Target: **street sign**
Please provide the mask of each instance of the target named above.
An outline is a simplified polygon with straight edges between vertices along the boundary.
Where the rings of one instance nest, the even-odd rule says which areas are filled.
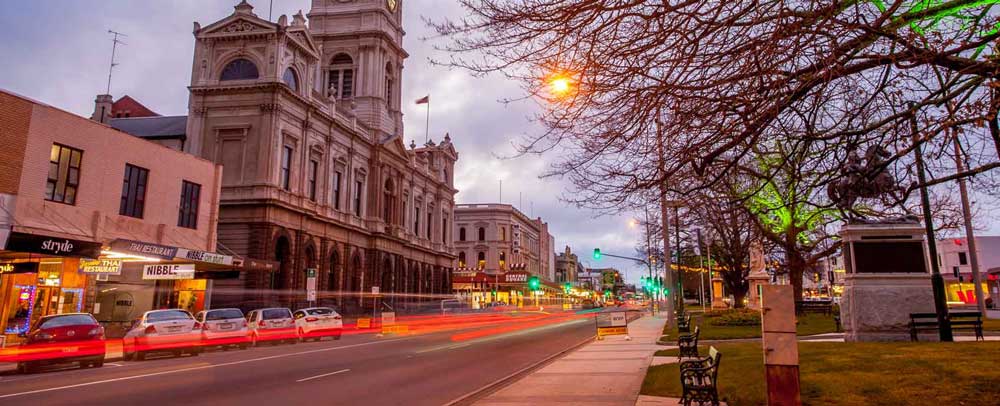
[[[371,293],[374,295],[379,295],[380,293],[380,287],[378,286],[372,286],[371,289]]]
[[[316,288],[317,282],[317,272],[316,268],[307,268],[306,271],[307,279],[306,283],[307,295],[307,301],[313,302],[317,300],[317,292]]]

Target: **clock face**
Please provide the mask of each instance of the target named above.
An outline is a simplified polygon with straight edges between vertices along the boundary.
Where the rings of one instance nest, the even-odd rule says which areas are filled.
[[[396,9],[398,4],[398,0],[386,0],[387,2],[388,9],[393,12],[395,12]]]

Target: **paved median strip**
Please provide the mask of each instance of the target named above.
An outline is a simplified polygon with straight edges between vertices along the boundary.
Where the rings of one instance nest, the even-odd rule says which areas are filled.
[[[297,380],[296,382],[304,382],[320,378],[339,374],[343,373],[348,372],[351,370],[349,369],[345,369],[333,372],[314,376]]]

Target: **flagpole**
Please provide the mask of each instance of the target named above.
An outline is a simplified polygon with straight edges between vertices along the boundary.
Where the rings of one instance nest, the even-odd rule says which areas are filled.
[[[425,143],[427,143],[429,139],[429,117],[430,103],[429,98],[428,98],[426,110],[425,127]]]

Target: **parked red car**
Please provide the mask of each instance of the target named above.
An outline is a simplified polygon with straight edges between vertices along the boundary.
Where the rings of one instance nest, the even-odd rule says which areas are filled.
[[[17,350],[18,370],[23,373],[32,373],[44,365],[78,362],[81,368],[89,366],[98,367],[103,366],[106,352],[104,330],[92,315],[85,313],[68,313],[41,317],[29,332],[21,336],[27,339]]]

